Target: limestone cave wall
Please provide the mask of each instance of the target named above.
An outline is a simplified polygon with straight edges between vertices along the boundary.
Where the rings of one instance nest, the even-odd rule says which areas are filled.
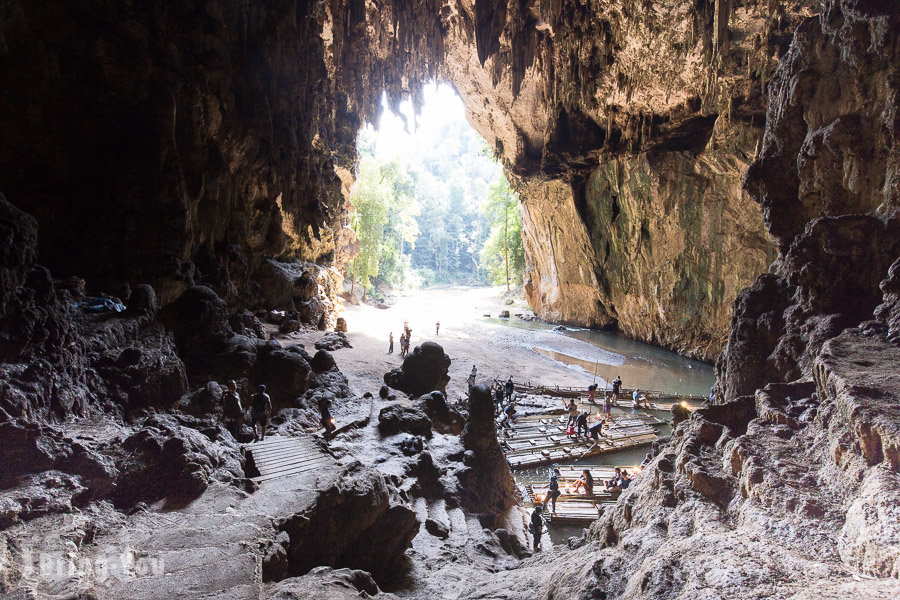
[[[6,2],[0,12],[0,166],[0,187],[12,203],[37,217],[39,225],[40,260],[58,277],[75,275],[85,278],[89,291],[129,296],[126,285],[153,284],[163,305],[197,282],[210,285],[233,306],[251,302],[258,291],[256,272],[266,258],[338,261],[347,245],[341,173],[350,167],[358,124],[327,82],[321,36],[323,14],[319,3],[237,1],[143,3],[78,1],[68,2]]]
[[[38,217],[41,260],[57,276],[84,276],[90,289],[128,295],[124,284],[152,283],[164,305],[195,283],[210,285],[233,307],[258,302],[264,259],[305,260],[339,266],[353,251],[343,195],[352,180],[357,128],[377,115],[383,90],[394,107],[406,96],[418,100],[422,83],[434,78],[452,83],[464,99],[468,117],[517,180],[526,214],[527,292],[532,307],[546,319],[589,326],[616,326],[627,334],[711,361],[723,346],[733,297],[769,264],[771,247],[761,221],[736,183],[756,152],[764,119],[762,91],[797,22],[817,4],[812,0],[680,0],[658,4],[627,0],[535,2],[453,0],[379,3],[361,0],[174,3],[161,7],[77,0],[73,2],[10,2],[0,17],[0,133],[7,142],[0,152],[0,186],[11,202]]]

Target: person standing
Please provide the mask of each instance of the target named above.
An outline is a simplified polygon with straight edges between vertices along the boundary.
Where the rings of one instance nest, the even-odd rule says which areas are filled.
[[[607,396],[604,401],[605,418],[608,420],[610,419],[612,402],[611,397]]]
[[[612,385],[612,398],[613,404],[617,404],[618,397],[621,391],[622,381],[618,375],[617,375],[615,379],[613,380]]]
[[[578,409],[574,399],[570,399],[569,404],[565,406],[565,409],[568,414],[567,427],[574,427],[576,419],[578,415]]]
[[[591,405],[595,403],[595,395],[597,387],[597,383],[593,383],[595,384],[592,384],[587,388],[589,392],[588,401]]]
[[[477,370],[476,366],[474,365],[473,364],[472,370],[469,375],[467,379],[468,388],[470,388],[475,385]]]
[[[502,386],[497,383],[494,388],[494,398],[497,412],[500,413],[503,407],[504,394]]]
[[[546,508],[547,504],[551,502],[551,511],[554,515],[556,513],[555,509],[557,500],[561,494],[558,481],[558,471],[556,471],[551,475],[548,487],[548,492],[543,503],[543,507]]]
[[[533,536],[533,543],[534,551],[536,552],[540,551],[540,544],[543,531],[543,522],[541,516],[541,505],[537,505],[534,510],[531,516],[529,528],[530,528]]]
[[[513,381],[511,376],[510,376],[504,386],[505,390],[506,397],[508,402],[511,401],[514,389]]]
[[[389,348],[388,352],[389,354],[393,353],[394,349],[394,337],[392,331],[389,335]]]
[[[439,335],[440,323],[441,322],[437,321],[435,326],[436,328],[436,336],[438,336]]]
[[[252,398],[251,408],[250,412],[251,422],[254,434],[254,441],[259,440],[264,440],[269,416],[272,410],[272,405],[270,396],[266,392],[266,386],[261,383],[258,387],[257,392]],[[257,435],[257,424],[260,424],[260,435]]]
[[[244,410],[241,404],[240,396],[238,390],[236,380],[231,380],[228,384],[228,389],[223,396],[223,419],[226,427],[233,437],[236,437],[244,421]]]

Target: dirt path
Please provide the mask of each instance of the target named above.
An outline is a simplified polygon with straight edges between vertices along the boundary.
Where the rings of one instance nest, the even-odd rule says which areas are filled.
[[[592,382],[592,375],[574,370],[535,351],[534,346],[549,347],[576,355],[597,352],[595,346],[549,331],[538,331],[513,327],[485,318],[484,313],[496,318],[502,310],[509,310],[513,314],[528,311],[522,303],[506,306],[501,300],[502,288],[487,288],[453,287],[426,290],[401,298],[394,306],[381,310],[367,305],[346,306],[344,316],[348,323],[348,338],[354,348],[335,351],[334,356],[340,369],[348,378],[354,393],[376,392],[383,382],[383,373],[403,364],[399,352],[399,339],[405,319],[412,330],[412,348],[426,341],[438,342],[452,359],[448,396],[452,399],[465,397],[466,379],[473,365],[478,367],[478,383],[486,383],[495,378],[505,379],[511,375],[517,381],[566,386],[586,386]],[[320,331],[300,334],[295,338],[312,350],[312,345],[321,335]],[[394,332],[395,353],[387,354],[389,332]],[[439,334],[435,336],[435,324],[439,320],[441,324]],[[513,316],[511,324],[522,323]]]

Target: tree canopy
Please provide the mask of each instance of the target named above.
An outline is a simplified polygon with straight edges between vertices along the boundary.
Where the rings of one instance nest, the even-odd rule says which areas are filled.
[[[357,145],[360,156],[354,193],[350,201],[353,208],[351,224],[360,242],[360,254],[348,267],[348,275],[365,288],[382,285],[393,288],[426,286],[443,283],[493,283],[517,285],[521,283],[524,262],[518,197],[495,160],[485,151],[487,145],[462,118],[439,122],[426,135],[386,137],[368,125],[361,131]]]

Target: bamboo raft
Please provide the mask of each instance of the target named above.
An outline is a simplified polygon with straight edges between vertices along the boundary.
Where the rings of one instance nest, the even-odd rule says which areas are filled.
[[[541,514],[548,524],[573,525],[588,525],[599,517],[603,506],[614,504],[620,495],[619,491],[611,492],[605,491],[604,482],[614,477],[614,467],[586,467],[574,465],[565,465],[558,467],[560,473],[558,481],[561,494],[556,503],[556,512],[552,512],[552,503],[548,502],[547,509]],[[541,483],[527,483],[522,486],[526,497],[535,505],[543,503],[548,493],[548,482]],[[594,496],[589,496],[571,491],[585,467],[594,478]],[[632,467],[621,467],[631,472]]]
[[[567,398],[581,398],[588,396],[588,390],[582,387],[544,386],[537,386],[526,383],[514,383],[514,390],[521,394]],[[639,393],[646,398],[651,410],[667,411],[671,409],[671,404],[684,401],[691,402],[703,402],[707,400],[707,396],[699,395],[676,394],[650,390],[640,390]],[[620,405],[630,405],[633,388],[621,388],[619,401]],[[597,404],[602,404],[604,398],[612,394],[612,390],[603,390],[597,389],[595,395]]]
[[[535,466],[542,464],[568,460],[575,460],[589,456],[643,446],[651,444],[658,439],[657,430],[643,422],[635,420],[617,422],[596,441],[587,437],[565,436],[565,423],[543,425],[538,421],[536,425],[528,426],[518,430],[512,429],[501,436],[500,442],[508,462],[513,469]]]

